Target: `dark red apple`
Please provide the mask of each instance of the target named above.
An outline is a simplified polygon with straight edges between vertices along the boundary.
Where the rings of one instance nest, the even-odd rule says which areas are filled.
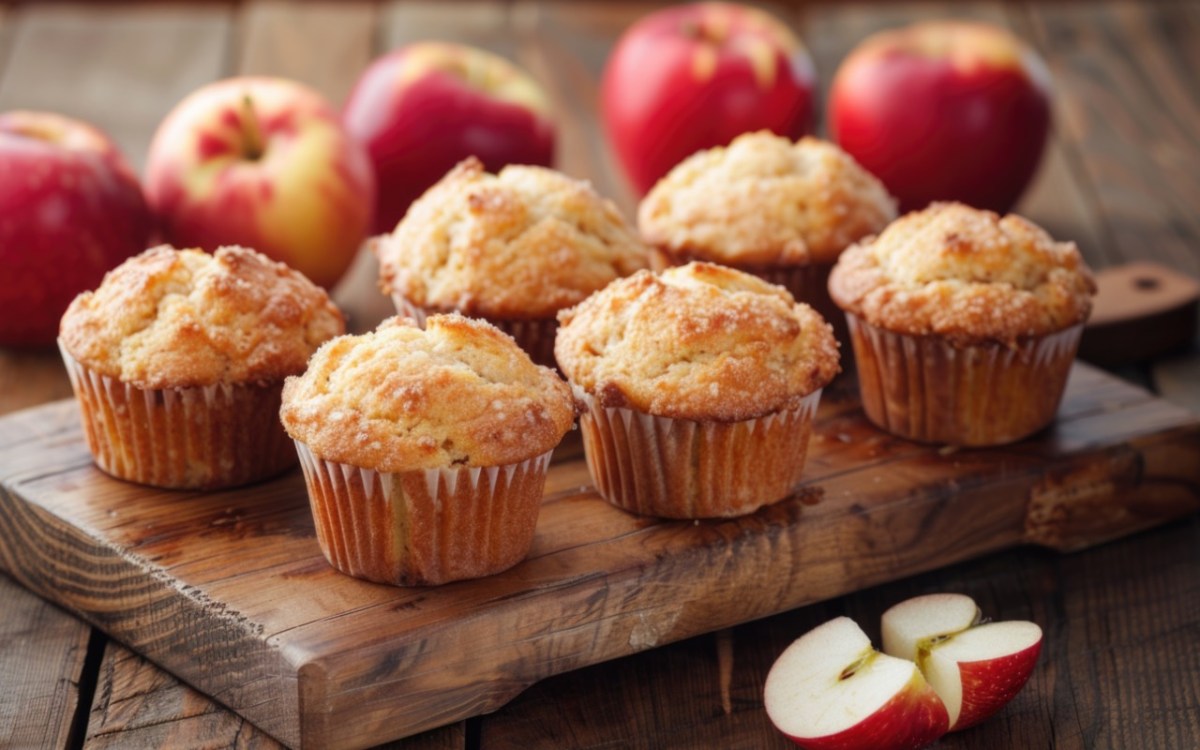
[[[136,176],[109,137],[93,126],[57,114],[21,111],[0,114],[0,277],[0,345],[40,346],[54,343],[60,318],[75,295],[98,285],[105,272],[147,247],[153,225]]]
[[[883,181],[890,192],[899,199],[901,212],[920,209],[934,200],[953,200],[1002,213],[1012,208],[1031,180],[1041,159],[1051,122],[1049,73],[1037,54],[1006,30],[986,24],[955,21],[930,21],[876,34],[861,42],[842,63],[834,79],[829,104],[831,133],[842,148]]]
[[[505,59],[470,46],[425,41],[396,50],[374,61],[358,80],[344,107],[343,119],[348,132],[366,147],[374,166],[378,186],[373,233],[391,232],[411,203],[463,159],[476,156],[489,172],[497,172],[507,164],[553,165],[556,128],[548,98],[534,79]]]
[[[741,133],[765,129],[793,139],[811,131],[814,109],[815,69],[805,48],[785,24],[759,9],[728,3],[702,3],[669,7],[642,18],[622,34],[605,67],[602,83],[602,116],[609,139],[635,191],[644,194],[677,163],[698,150],[725,145]]]

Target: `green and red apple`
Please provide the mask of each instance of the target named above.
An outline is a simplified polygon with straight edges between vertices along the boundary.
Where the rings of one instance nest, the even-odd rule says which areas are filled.
[[[404,215],[409,205],[463,159],[475,155],[491,173],[508,164],[553,165],[557,129],[548,96],[530,75],[502,57],[470,46],[438,42],[419,42],[393,51],[375,60],[359,78],[343,109],[343,121],[349,133],[368,149],[378,186],[372,233],[390,232]]]
[[[98,285],[106,271],[147,247],[153,224],[135,174],[108,135],[86,123],[52,113],[14,111],[0,115],[0,268],[0,345],[47,346],[55,341],[61,316],[75,295]]]
[[[296,269],[320,285],[331,288],[347,270],[368,233],[375,192],[374,176],[365,149],[346,134],[336,111],[316,92],[301,84],[281,78],[241,77],[216,82],[201,88],[180,102],[159,126],[151,145],[146,168],[145,190],[149,204],[159,218],[164,239],[177,246],[214,250],[221,245],[240,244],[257,250]]]
[[[830,131],[839,145],[882,181],[899,200],[901,211],[917,210],[936,200],[953,200],[1003,213],[1011,209],[1032,179],[1040,161],[1051,124],[1051,96],[1048,69],[1034,51],[1005,29],[983,23],[937,20],[880,32],[865,39],[844,59],[835,76],[829,102]]]
[[[765,129],[794,139],[810,131],[814,123],[816,75],[811,58],[798,37],[780,20],[757,8],[726,2],[706,2],[668,7],[642,18],[623,33],[605,65],[602,82],[602,115],[608,137],[634,189],[642,195],[679,162],[696,151],[726,144],[739,134]]]

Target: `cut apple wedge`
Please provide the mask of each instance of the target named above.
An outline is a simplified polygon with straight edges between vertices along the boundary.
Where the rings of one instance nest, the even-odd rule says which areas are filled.
[[[914,750],[932,742],[946,732],[949,725],[947,710],[913,662],[889,656],[874,649],[865,633],[850,618],[840,617],[815,628],[790,645],[781,655],[768,674],[764,694],[765,708],[773,724],[800,746],[810,750],[870,748],[877,750]]]
[[[919,663],[920,651],[928,651],[932,644],[968,629],[980,621],[980,610],[972,597],[955,593],[939,593],[912,598],[890,608],[882,615],[882,643],[884,653]]]
[[[978,608],[970,598],[959,594],[936,594],[914,598],[895,606],[884,613],[882,623],[884,651],[893,656],[915,660],[922,673],[943,701],[948,712],[951,731],[961,730],[979,723],[996,713],[1020,691],[1031,675],[1041,650],[1042,632],[1037,624],[1022,621],[981,623]]]

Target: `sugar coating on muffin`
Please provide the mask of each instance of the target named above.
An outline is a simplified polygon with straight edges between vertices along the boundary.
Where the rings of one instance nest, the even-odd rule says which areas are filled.
[[[842,255],[830,278],[830,293],[839,306],[876,326],[911,335],[936,335],[969,341],[992,340],[1010,344],[1022,337],[1042,335],[1083,323],[1090,312],[1095,283],[1074,242],[1056,242],[1041,228],[1018,215],[1003,216],[955,203],[939,203],[900,218],[877,237],[854,246]]]
[[[796,303],[786,290],[742,272],[713,264],[694,262],[655,274],[644,271],[614,283],[576,307],[561,312],[555,354],[566,377],[607,406],[628,407],[650,414],[681,419],[732,421],[749,419],[796,406],[803,398],[828,383],[838,371],[838,349],[829,325],[807,305]]]
[[[322,342],[345,331],[343,317],[324,291],[295,270],[243,247],[222,247],[212,255],[199,250],[179,250],[165,245],[147,250],[109,272],[97,290],[79,294],[66,311],[59,330],[62,344],[75,359],[99,373],[145,389],[198,387],[219,384],[246,384],[275,381],[303,370],[310,355]]]
[[[568,386],[550,369],[533,364],[509,336],[483,321],[452,314],[430,316],[423,331],[411,319],[392,317],[364,336],[342,336],[320,347],[302,376],[289,378],[285,383],[281,416],[286,431],[324,459],[385,472],[451,467],[495,466],[518,462],[551,450],[572,426],[576,409]]]
[[[741,266],[775,266],[832,261],[850,244],[881,229],[896,216],[896,204],[882,184],[836,145],[808,136],[797,142],[764,131],[740,136],[729,145],[698,152],[679,164],[655,186],[639,205],[638,226],[645,240],[670,254]]]
[[[598,195],[589,184],[543,167],[511,165],[492,176],[472,157],[459,164],[412,205],[393,233],[375,239],[373,246],[380,262],[381,285],[386,293],[398,293],[419,306],[503,319],[552,318],[558,310],[576,303],[611,281],[647,266],[647,248],[611,202]]]

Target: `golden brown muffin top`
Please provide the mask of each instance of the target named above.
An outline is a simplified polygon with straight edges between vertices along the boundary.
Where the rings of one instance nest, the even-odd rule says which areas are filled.
[[[588,184],[544,167],[509,165],[495,175],[485,172],[481,162],[472,157],[460,163],[416,201],[391,234],[374,239],[373,246],[380,262],[381,285],[385,293],[397,292],[418,306],[501,319],[552,318],[558,310],[578,302],[611,281],[648,266],[648,250],[611,202],[600,197]]]
[[[816,262],[831,263],[849,244],[880,230],[896,217],[896,204],[883,185],[836,145],[808,136],[795,143],[765,131],[738,136],[729,146],[698,152],[677,165],[648,193],[639,206],[638,225],[645,240],[677,258],[695,258],[738,266],[788,266]]]
[[[1001,216],[956,203],[939,203],[900,218],[877,237],[846,250],[831,273],[829,287],[832,298],[842,308],[876,326],[906,334],[943,336],[964,342],[990,340],[1013,344],[1018,338],[1048,334],[1086,321],[1096,284],[1073,242],[1056,242],[1041,228],[1018,215]]]
[[[557,361],[570,381],[608,406],[625,407],[660,416],[696,420],[733,421],[749,419],[797,406],[803,398],[828,383],[840,369],[837,345],[829,325],[809,306],[796,302],[786,290],[745,273],[714,264],[694,262],[657,274],[644,271],[613,283],[574,308],[559,313],[560,327],[555,346]]]
[[[310,355],[324,341],[344,332],[344,318],[325,292],[296,270],[243,247],[222,247],[212,255],[199,250],[179,250],[163,244],[131,258],[109,272],[96,290],[82,293],[71,303],[60,324],[60,341],[78,362],[100,373],[146,389],[197,387],[218,384],[245,384],[278,381],[288,375],[302,372]]]
[[[390,317],[374,331],[358,336],[343,336],[326,343],[314,354],[304,375],[287,379],[283,392],[281,418],[287,433],[324,459],[385,472],[395,472],[456,466],[483,467],[516,463],[550,451],[574,423],[575,405],[568,386],[552,369],[535,365],[510,337],[484,321],[453,314],[429,316],[424,331],[408,318]]]

